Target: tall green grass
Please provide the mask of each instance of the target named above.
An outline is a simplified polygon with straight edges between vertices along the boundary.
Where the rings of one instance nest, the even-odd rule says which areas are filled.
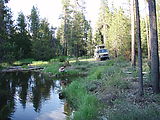
[[[55,63],[47,64],[45,66],[44,72],[49,73],[55,74],[59,73],[59,68],[64,64],[59,62],[53,62]]]
[[[100,103],[96,97],[88,91],[88,87],[93,85],[95,81],[100,82],[104,81],[103,80],[103,78],[105,75],[107,71],[109,76],[110,73],[110,75],[114,74],[116,75],[117,71],[116,73],[115,69],[108,69],[113,66],[115,62],[109,61],[106,62],[99,62],[95,63],[85,62],[76,62],[72,64],[75,68],[81,70],[81,71],[85,70],[81,68],[87,68],[88,72],[88,76],[87,77],[78,79],[72,82],[64,91],[66,95],[68,101],[72,104],[76,111],[74,114],[74,120],[94,120],[98,116],[98,112],[100,105]],[[117,79],[112,82],[113,81],[107,82],[111,85],[112,84],[113,86],[118,83],[120,87],[124,87],[124,84],[118,82],[118,77],[120,76],[117,76]],[[96,85],[95,88],[96,90]]]
[[[76,111],[74,114],[74,120],[92,120],[96,118],[98,114],[98,101],[96,97],[88,93],[85,87],[85,83],[83,79],[78,79],[80,80],[73,81],[65,90],[66,96],[68,100],[73,106]]]
[[[68,101],[72,104],[76,111],[74,114],[74,120],[93,120],[97,118],[98,114],[98,112],[100,104],[97,98],[88,91],[86,86],[88,85],[89,81],[94,80],[96,80],[100,78],[101,77],[101,73],[104,71],[105,67],[103,66],[97,67],[97,65],[92,63],[86,62],[75,62],[77,63],[73,63],[75,67],[83,71],[82,67],[83,69],[84,65],[87,69],[86,71],[88,71],[88,76],[84,78],[77,79],[70,84],[64,91],[66,95]]]

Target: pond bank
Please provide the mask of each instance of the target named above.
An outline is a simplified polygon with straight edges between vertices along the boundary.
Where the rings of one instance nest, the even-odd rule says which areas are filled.
[[[152,93],[151,84],[149,77],[148,70],[149,70],[148,66],[144,61],[143,67],[145,71],[144,78],[144,85],[145,95],[140,97],[138,93],[138,87],[137,70],[132,68],[129,61],[127,61],[123,58],[119,58],[117,59],[104,61],[90,62],[78,62],[73,64],[74,68],[87,73],[87,77],[80,77],[72,81],[64,90],[67,99],[75,110],[73,118],[75,120],[136,120],[153,120],[160,119],[160,95],[156,95]],[[126,73],[128,70],[130,74]]]
[[[1,72],[5,73],[6,72],[15,72],[26,71],[30,71],[41,70],[45,69],[43,67],[31,66],[24,67],[22,66],[11,66],[9,67],[8,67],[0,71]]]

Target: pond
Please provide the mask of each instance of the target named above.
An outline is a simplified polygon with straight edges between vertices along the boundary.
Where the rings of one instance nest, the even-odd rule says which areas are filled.
[[[67,119],[68,112],[67,107],[68,106],[65,100],[60,100],[59,97],[59,92],[60,92],[62,88],[59,80],[53,80],[45,75],[42,74],[37,72],[13,72],[11,73],[6,73],[4,74],[0,73],[0,120],[63,120]]]

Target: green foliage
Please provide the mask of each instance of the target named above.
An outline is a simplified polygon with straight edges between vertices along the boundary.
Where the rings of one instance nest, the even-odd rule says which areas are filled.
[[[129,30],[130,32],[130,23],[128,18],[124,15],[124,11],[121,9],[119,10],[115,10],[115,13],[113,14],[112,23],[111,21],[110,26],[108,34],[108,41],[107,46],[109,46],[110,53],[116,56],[119,55],[126,54],[124,55],[128,54],[124,52],[130,51],[130,37],[131,39],[130,35]]]
[[[16,45],[16,56],[15,54],[16,58],[17,59],[22,59],[31,57],[31,45],[32,47],[31,43],[31,39],[30,34],[29,36],[26,26],[27,28],[27,25],[25,17],[23,13],[22,12],[20,13],[19,14],[17,21],[17,28],[18,32],[14,35],[14,41]]]
[[[101,79],[102,75],[103,74],[105,69],[106,69],[106,66],[99,66],[101,67],[96,67],[92,68],[92,69],[88,77],[88,79],[93,80],[97,79]]]
[[[130,32],[130,19],[129,17],[125,15],[124,10],[120,9],[122,8],[116,9],[115,9],[113,5],[112,11],[109,7],[108,2],[109,1],[102,0],[102,4],[100,10],[99,19],[97,23],[96,33],[95,34],[95,38],[96,44],[105,44],[106,46],[109,50],[111,55],[116,57],[120,55],[125,55],[128,59],[130,56],[130,47],[131,49],[130,40],[131,39]]]
[[[29,65],[38,66],[43,66],[48,65],[48,62],[46,61],[32,61],[32,64]]]
[[[30,64],[35,60],[33,59],[29,58],[31,59],[27,58],[29,59],[24,59],[17,61],[13,62],[13,65],[25,65]]]
[[[60,56],[59,58],[58,56],[59,62],[65,62],[67,60],[67,56]]]
[[[5,42],[2,44],[0,44],[0,48],[1,54],[0,55],[3,62],[7,62],[12,63],[15,59],[15,45],[11,42]]]
[[[115,73],[117,74],[112,74],[112,77],[107,78],[106,85],[110,87],[114,87],[120,89],[128,89],[130,85],[130,82],[126,81],[123,77],[125,76],[121,74],[123,73]]]
[[[38,30],[38,38],[33,41],[32,44],[32,49],[33,55],[36,60],[47,60],[51,59],[54,55],[54,50],[52,44],[52,33],[50,29],[49,24],[46,19],[44,19],[40,22]],[[35,37],[33,36],[32,36],[33,38]]]
[[[142,41],[141,45],[143,52],[142,52],[145,57],[148,53],[147,48],[148,50],[147,46],[148,40],[147,42],[147,37],[146,24],[146,20],[145,19],[141,19],[141,43]]]
[[[65,92],[68,99],[73,105],[76,109],[77,110],[74,114],[74,119],[77,120],[94,120],[92,119],[96,118],[98,110],[98,102],[95,96],[93,96],[87,93],[86,88],[85,89],[83,80],[76,80],[78,81],[74,81],[66,88]]]
[[[97,104],[98,102],[95,96],[89,95],[85,95],[87,96],[84,96],[80,99],[84,99],[82,100],[82,104],[81,104],[79,109],[76,113],[75,111],[74,117],[74,120],[91,120],[96,119],[98,111],[97,107],[99,106]]]
[[[47,64],[44,70],[44,72],[51,73],[55,75],[55,74],[59,73],[59,68],[64,64],[62,63],[61,63],[57,62],[59,63],[56,62],[52,64]]]
[[[3,0],[1,0],[0,3],[1,4],[0,7],[0,14],[1,12],[0,17],[0,63],[5,61],[6,62],[10,62],[10,63],[14,61],[15,59],[15,45],[12,39],[13,39],[14,32],[15,34],[14,27],[12,18],[12,14],[9,8],[8,8]]]
[[[66,96],[70,103],[72,103],[73,107],[77,110],[76,111],[74,114],[74,119],[77,120],[91,120],[96,119],[96,118],[98,114],[99,107],[99,103],[96,97],[88,93],[88,88],[87,86],[89,85],[90,81],[96,80],[101,78],[102,73],[104,72],[105,66],[100,66],[100,67],[95,64],[88,62],[76,62],[71,64],[74,65],[75,69],[77,70],[77,69],[81,71],[87,71],[89,72],[87,77],[86,78],[82,78],[74,80],[64,91]],[[86,68],[88,69],[83,69]]]
[[[92,54],[93,54],[93,49],[92,32],[90,24],[86,19],[85,15],[83,11],[85,11],[85,6],[83,1],[79,0],[74,4],[69,0],[63,0],[62,4],[63,6],[63,13],[61,26],[58,28],[57,37],[57,38],[60,42],[62,48],[61,54],[67,56],[67,55],[72,56],[78,57],[80,56],[87,55],[87,51],[89,55]],[[79,7],[80,6],[82,7]]]
[[[38,37],[39,32],[40,20],[39,15],[38,8],[37,8],[34,6],[33,6],[31,11],[30,20],[31,24],[30,29],[32,33],[32,37],[34,37],[31,39],[36,40]]]

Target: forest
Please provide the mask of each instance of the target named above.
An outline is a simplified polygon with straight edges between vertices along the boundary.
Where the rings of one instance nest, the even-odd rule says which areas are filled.
[[[90,21],[86,19],[85,12],[85,2],[81,2],[81,4],[76,3],[76,1],[72,3],[68,0],[65,0],[62,2],[63,6],[63,12],[60,17],[61,21],[61,25],[57,28],[52,26],[48,23],[47,18],[42,18],[40,17],[38,8],[34,6],[33,7],[29,16],[25,16],[22,11],[20,12],[18,18],[15,20],[12,19],[12,11],[7,6],[7,1],[1,0],[1,33],[1,58],[1,63],[4,61],[11,62],[16,60],[28,58],[32,58],[36,60],[48,60],[55,57],[60,56],[80,57],[81,56],[92,56],[96,45],[105,44],[113,57],[124,55],[130,60],[131,54],[131,12],[127,11],[122,8],[116,8],[113,4],[111,9],[107,2],[102,0],[100,11],[97,23],[95,27],[95,32],[93,32]],[[142,45],[141,44],[143,56],[145,58],[148,54],[148,39],[149,23],[148,14],[140,18],[141,37]],[[157,21],[159,21],[159,1],[157,1]],[[159,22],[157,22],[158,29],[159,31]],[[128,1],[128,7],[130,7],[130,3]]]
[[[5,64],[12,66],[17,61],[23,60],[40,61],[48,61],[39,66],[45,67],[44,72],[47,73],[53,73],[57,76],[68,76],[72,75],[85,76],[85,78],[79,78],[74,81],[63,90],[66,97],[76,111],[74,118],[76,120],[93,120],[93,118],[103,120],[156,120],[160,119],[160,83],[159,72],[160,28],[160,0],[145,0],[145,9],[140,12],[139,0],[128,0],[127,5],[127,9],[122,7],[117,8],[114,4],[110,5],[108,0],[101,0],[101,5],[99,10],[98,19],[94,27],[91,21],[86,18],[86,11],[85,0],[62,0],[62,13],[59,17],[61,22],[59,27],[51,26],[47,19],[40,16],[38,7],[34,6],[30,11],[30,15],[26,15],[21,11],[15,21],[11,9],[6,5],[12,0],[0,0],[0,70],[5,68]],[[110,60],[102,61],[93,61],[87,58],[94,58],[95,45],[103,45],[109,50]],[[58,72],[59,67],[64,66],[64,65],[69,67],[65,68],[69,71],[65,75]],[[84,57],[89,61],[80,62]],[[2,110],[0,108],[0,118],[4,118],[1,115]],[[99,99],[103,103],[99,104]]]

